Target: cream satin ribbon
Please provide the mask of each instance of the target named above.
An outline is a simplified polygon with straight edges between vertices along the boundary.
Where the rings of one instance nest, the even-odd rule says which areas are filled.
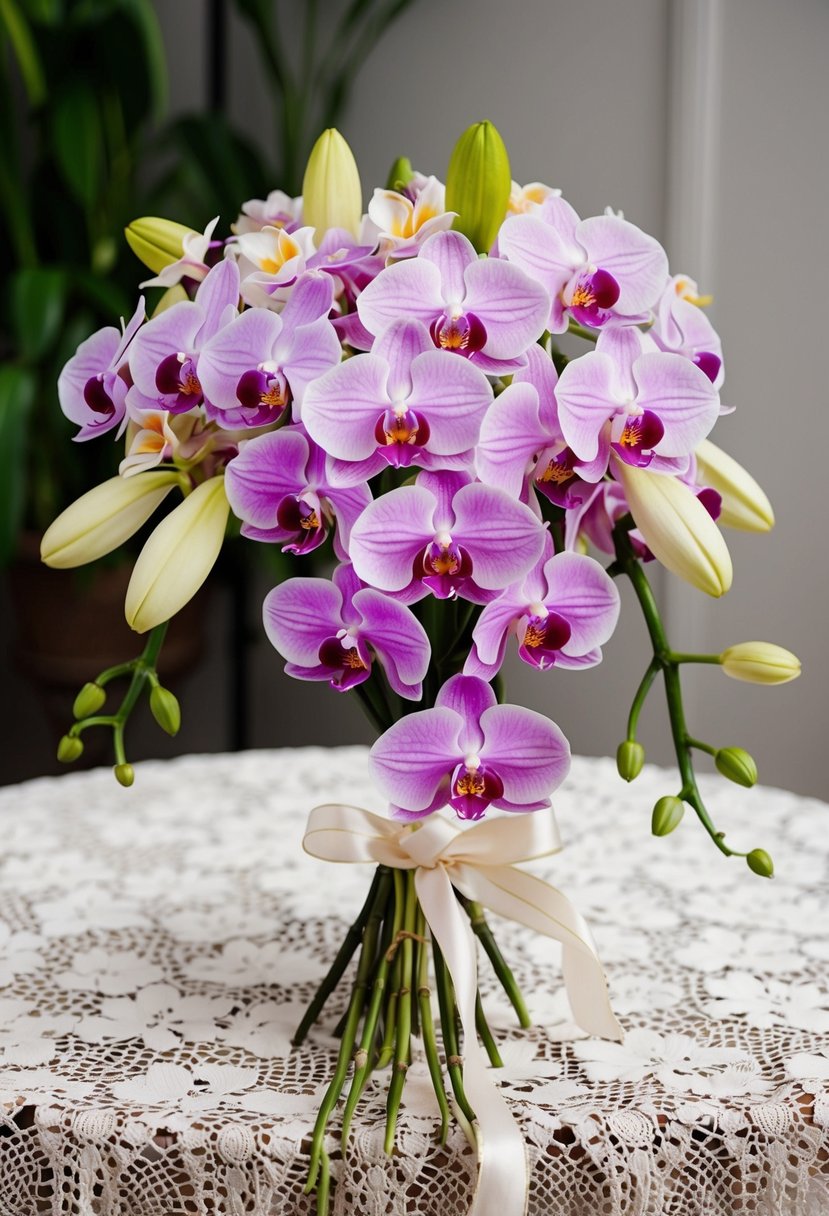
[[[475,1021],[477,982],[476,943],[469,921],[459,904],[452,887],[501,916],[516,921],[562,943],[564,980],[575,1021],[588,1033],[619,1041],[623,1034],[610,1006],[605,977],[587,924],[565,895],[532,875],[515,868],[515,864],[547,856],[562,848],[553,811],[490,819],[461,830],[437,814],[405,826],[357,807],[323,804],[310,812],[303,847],[308,854],[331,862],[372,863],[415,871],[416,892],[431,932],[440,947],[453,982],[464,1035],[464,1086],[477,1119],[478,1181],[469,1216],[525,1216],[530,1188],[525,1143],[478,1042]]]

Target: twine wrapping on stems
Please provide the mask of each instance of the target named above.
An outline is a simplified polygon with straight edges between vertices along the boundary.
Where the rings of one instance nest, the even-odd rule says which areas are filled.
[[[562,848],[553,811],[484,821],[464,830],[437,814],[419,822],[402,825],[357,807],[329,804],[311,810],[303,842],[304,851],[320,859],[343,863],[372,863],[415,872],[416,893],[430,930],[441,951],[453,983],[464,1036],[463,1082],[476,1116],[478,1179],[469,1216],[525,1216],[530,1182],[523,1136],[495,1081],[477,1037],[475,1011],[478,982],[475,938],[453,888],[498,914],[559,941],[563,947],[563,975],[575,1022],[588,1033],[619,1041],[623,1034],[609,1003],[605,976],[586,922],[567,897],[538,878],[516,868],[516,864],[548,856]]]

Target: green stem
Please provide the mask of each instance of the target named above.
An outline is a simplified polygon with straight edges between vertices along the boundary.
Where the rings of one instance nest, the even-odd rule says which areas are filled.
[[[686,726],[678,659],[671,650],[649,580],[632,550],[628,536],[628,520],[626,516],[614,527],[614,539],[617,561],[631,582],[643,613],[654,653],[653,662],[662,670],[674,749],[682,781],[680,796],[694,811],[718,849],[726,856],[745,856],[726,845],[723,833],[717,830],[705,806],[699,791],[694,770],[689,733]]]
[[[393,1071],[388,1094],[386,1128],[384,1148],[387,1155],[392,1155],[398,1114],[407,1072],[411,1061],[412,1000],[415,981],[413,966],[413,936],[415,932],[417,904],[413,871],[408,871],[405,877],[405,896],[404,935],[399,948],[402,955],[401,972],[401,986],[398,998],[395,1049]]]
[[[438,1053],[431,1006],[431,991],[429,981],[429,958],[427,945],[423,943],[419,957],[417,997],[419,1006],[422,1040],[428,1068],[441,1116],[440,1143],[444,1145],[448,1131],[449,1108],[444,1087],[443,1074]],[[417,933],[423,938],[426,934],[426,922],[422,910],[418,909]]]
[[[691,663],[694,664],[705,664],[720,665],[720,654],[692,654],[671,652],[669,656],[670,661],[675,664]]]
[[[455,1020],[455,1001],[451,978],[448,973],[438,944],[433,936],[432,943],[436,982],[441,1022],[441,1029],[448,1073],[458,1107],[470,1125],[474,1122],[475,1116],[467,1100],[463,1084],[462,1065]]]
[[[471,927],[488,957],[495,973],[514,1009],[521,1027],[526,1028],[532,1025],[532,1020],[521,992],[513,974],[499,948],[480,904],[467,898],[456,891],[456,895],[469,916]]]
[[[351,925],[329,970],[320,985],[292,1039],[293,1046],[299,1046],[303,1042],[310,1028],[317,1020],[328,998],[337,986],[361,941],[366,922],[374,904],[380,880],[381,869],[377,868],[367,898],[356,919]]]
[[[334,1076],[324,1096],[313,1131],[308,1180],[305,1187],[306,1194],[313,1190],[318,1178],[324,1146],[324,1137],[328,1120],[340,1096],[351,1059],[357,1029],[364,1005],[364,997],[376,960],[377,943],[381,924],[391,888],[391,875],[387,867],[380,867],[380,877],[374,899],[366,923],[356,978],[353,984],[346,1023],[338,1054]]]
[[[697,739],[687,736],[686,743],[688,747],[708,754],[712,756],[716,755],[718,749],[714,746]]]
[[[641,681],[634,698],[629,714],[627,732],[627,739],[635,742],[639,717],[649,692],[655,679],[661,668],[661,662],[654,656]]]
[[[486,1019],[479,990],[476,994],[475,1013],[476,1029],[493,1067],[500,1068],[504,1066],[495,1041]]]
[[[391,1062],[394,1052],[397,1005],[401,980],[401,953],[399,949],[399,936],[403,926],[406,896],[405,891],[405,879],[402,871],[395,869],[394,874],[394,917],[391,949],[392,954],[390,988],[389,995],[384,1016],[384,1035],[377,1063],[378,1070],[384,1068]]]
[[[567,332],[595,344],[599,335],[591,330],[570,319]]]

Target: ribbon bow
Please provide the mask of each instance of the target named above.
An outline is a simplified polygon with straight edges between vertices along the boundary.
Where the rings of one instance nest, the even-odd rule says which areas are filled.
[[[478,1182],[469,1216],[525,1216],[530,1184],[525,1147],[518,1127],[496,1083],[477,1038],[475,1016],[477,985],[476,943],[467,917],[462,913],[452,887],[496,913],[563,943],[563,975],[575,1022],[588,1033],[619,1041],[623,1034],[610,1006],[605,977],[587,924],[567,897],[535,876],[515,868],[515,863],[530,861],[560,851],[561,843],[553,812],[486,820],[464,830],[435,814],[422,821],[403,825],[354,806],[322,805],[310,812],[302,848],[312,856],[334,862],[379,864],[414,871],[416,892],[431,932],[440,947],[453,982],[464,1035],[464,1085],[477,1118]]]

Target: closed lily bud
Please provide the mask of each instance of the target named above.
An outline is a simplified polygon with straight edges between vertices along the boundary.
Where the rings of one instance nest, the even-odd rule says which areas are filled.
[[[229,510],[223,478],[219,476],[202,483],[157,526],[146,542],[135,564],[126,595],[125,612],[128,624],[140,634],[173,617],[198,591],[215,563],[223,542]]]
[[[751,683],[768,685],[784,683],[796,679],[801,673],[801,665],[799,659],[791,652],[774,644],[760,641],[739,643],[724,650],[720,656],[720,663],[725,674],[735,679]]]
[[[76,719],[80,720],[93,715],[104,705],[106,698],[106,693],[103,687],[94,682],[87,682],[78,693],[73,704],[73,714]]]
[[[765,850],[758,848],[752,850],[747,854],[746,859],[747,864],[752,871],[759,876],[769,878],[773,877],[774,869],[772,858]]]
[[[768,532],[774,525],[774,513],[769,500],[759,485],[743,467],[729,455],[708,440],[704,440],[696,449],[698,481],[719,493],[722,501],[719,522],[726,526],[749,532]]]
[[[726,544],[716,524],[693,492],[682,482],[670,475],[651,473],[617,460],[614,470],[621,481],[633,518],[647,545],[659,562],[669,570],[712,597],[719,597],[729,590],[732,580],[732,564]]]
[[[407,186],[414,176],[414,173],[411,162],[408,157],[398,157],[394,162],[390,168],[386,183],[386,189],[398,192]]]
[[[651,830],[654,836],[666,836],[675,830],[683,818],[685,806],[681,799],[675,796],[664,796],[658,800],[653,809]]]
[[[134,253],[150,270],[157,274],[167,266],[179,260],[183,255],[183,239],[189,235],[198,235],[193,229],[176,222],[157,217],[143,217],[131,222],[124,231],[127,242]]]
[[[151,471],[126,478],[117,476],[95,487],[73,503],[49,526],[41,541],[41,559],[53,568],[72,568],[88,563],[116,549],[142,526],[180,479],[175,471]]]
[[[459,139],[451,156],[446,183],[446,210],[458,213],[452,227],[466,236],[479,253],[487,253],[492,246],[506,214],[511,190],[511,173],[506,148],[498,131],[491,122],[484,121],[471,125]]]
[[[728,747],[717,750],[714,758],[716,767],[723,776],[735,783],[744,787],[749,788],[756,784],[758,775],[756,764],[751,754],[739,747]]]
[[[134,770],[132,765],[128,763],[115,765],[113,771],[118,783],[127,788],[133,785],[134,781]]]
[[[628,782],[633,781],[641,772],[645,759],[645,752],[643,746],[635,741],[627,740],[620,744],[617,750],[617,769],[621,778]]]
[[[174,736],[178,733],[181,723],[181,713],[178,700],[172,692],[160,685],[156,685],[151,691],[149,701],[151,712],[158,725],[169,735]]]
[[[356,238],[359,233],[362,215],[362,193],[359,173],[352,151],[343,136],[334,128],[328,128],[317,140],[308,159],[302,186],[304,223],[317,229],[317,242],[329,228],[345,229]]]
[[[60,763],[72,763],[80,757],[84,749],[81,738],[69,735],[65,735],[60,740],[57,751],[57,758]]]

